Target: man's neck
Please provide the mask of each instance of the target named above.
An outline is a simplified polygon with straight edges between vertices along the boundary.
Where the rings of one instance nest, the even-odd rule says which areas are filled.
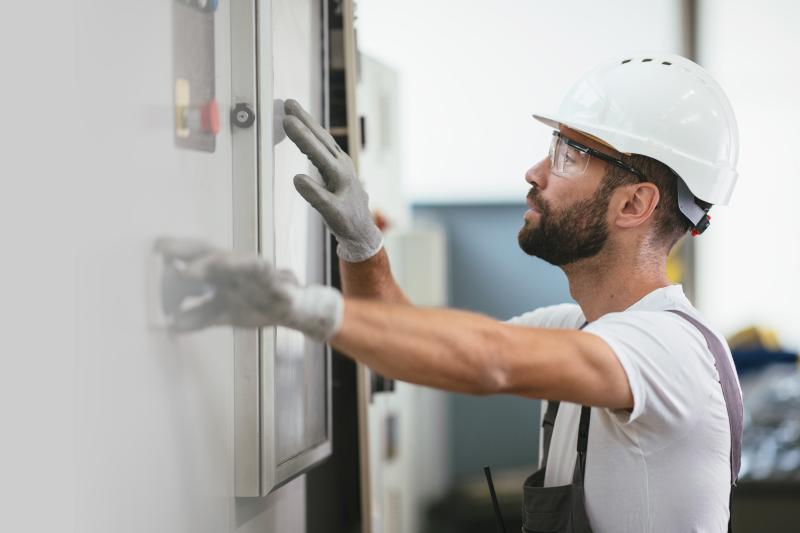
[[[649,256],[612,258],[602,252],[597,256],[562,267],[568,278],[571,295],[580,306],[587,321],[591,322],[608,313],[623,311],[654,290],[670,285],[670,281],[666,274],[666,258]]]

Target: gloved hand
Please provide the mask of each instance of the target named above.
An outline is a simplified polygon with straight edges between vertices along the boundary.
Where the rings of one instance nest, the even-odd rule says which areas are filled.
[[[368,205],[368,196],[357,177],[351,159],[337,144],[331,135],[295,101],[290,99],[284,103],[285,116],[282,123],[288,136],[318,169],[324,181],[324,187],[305,174],[300,174],[294,177],[295,188],[322,216],[331,232],[336,236],[338,243],[337,254],[346,262],[362,262],[374,256],[380,249],[383,243],[381,232],[374,223]]]
[[[178,279],[174,276],[170,286],[163,286],[161,290],[169,294],[169,300],[181,302],[171,319],[170,329],[177,331],[191,331],[215,325],[228,325],[253,328],[280,325],[300,331],[317,340],[328,340],[340,329],[343,313],[343,299],[340,293],[331,287],[316,285],[301,287],[292,271],[277,270],[268,262],[255,255],[221,250],[202,241],[188,239],[162,238],[155,243],[155,249],[177,273]],[[176,295],[174,291],[183,291],[183,295]],[[197,286],[203,286],[205,290],[198,290]]]

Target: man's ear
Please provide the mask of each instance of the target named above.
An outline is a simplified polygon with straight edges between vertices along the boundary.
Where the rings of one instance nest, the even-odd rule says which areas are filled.
[[[614,223],[618,226],[628,228],[636,227],[644,223],[651,217],[653,212],[657,206],[660,199],[660,194],[657,186],[654,183],[644,182],[621,187],[617,190],[620,195],[615,203],[617,210],[614,214]]]

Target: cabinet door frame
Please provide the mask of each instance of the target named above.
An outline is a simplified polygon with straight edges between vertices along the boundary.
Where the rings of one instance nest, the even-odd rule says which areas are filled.
[[[232,127],[233,211],[233,243],[235,249],[259,254],[266,259],[275,262],[275,242],[271,232],[262,230],[264,217],[273,216],[273,205],[267,205],[263,191],[273,191],[274,161],[272,152],[276,115],[273,105],[272,40],[272,0],[237,0],[231,3],[231,97],[233,106],[244,104],[255,113],[256,119],[252,126],[245,128]],[[276,406],[278,402],[275,370],[276,327],[257,330],[235,328],[234,333],[234,354],[235,496],[240,497],[258,497],[266,495],[313,467],[332,453],[331,352],[329,345],[324,347],[325,369],[324,397],[325,401],[325,439],[282,462],[278,461],[276,450]],[[325,283],[331,284],[331,251],[326,230],[320,245],[323,249]],[[322,1],[321,13],[323,33],[318,37],[324,64],[327,62],[327,5]],[[327,76],[323,80],[323,110],[327,110]]]

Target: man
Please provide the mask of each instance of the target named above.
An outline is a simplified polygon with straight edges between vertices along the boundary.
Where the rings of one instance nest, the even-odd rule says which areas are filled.
[[[321,172],[323,185],[304,175],[295,176],[295,188],[318,210],[337,239],[344,297],[330,287],[300,287],[289,272],[278,272],[256,258],[226,253],[198,243],[165,240],[158,245],[166,255],[187,261],[186,274],[215,286],[215,298],[178,316],[175,328],[190,330],[218,323],[255,327],[279,324],[330,342],[338,350],[390,378],[453,391],[476,394],[511,394],[562,402],[556,416],[553,402],[547,412],[554,427],[542,469],[525,482],[525,531],[667,532],[724,531],[729,521],[729,494],[737,473],[741,430],[741,397],[727,345],[705,325],[678,285],[671,285],[665,271],[668,251],[688,230],[699,234],[707,228],[710,204],[727,203],[735,183],[738,135],[732,110],[722,90],[699,66],[679,56],[628,57],[593,70],[570,90],[557,115],[534,117],[555,128],[549,153],[526,172],[528,208],[518,238],[522,250],[563,268],[576,303],[538,309],[504,323],[471,312],[413,307],[393,279],[380,234],[371,219],[365,195],[348,157],[296,102],[286,101],[285,131]]]

